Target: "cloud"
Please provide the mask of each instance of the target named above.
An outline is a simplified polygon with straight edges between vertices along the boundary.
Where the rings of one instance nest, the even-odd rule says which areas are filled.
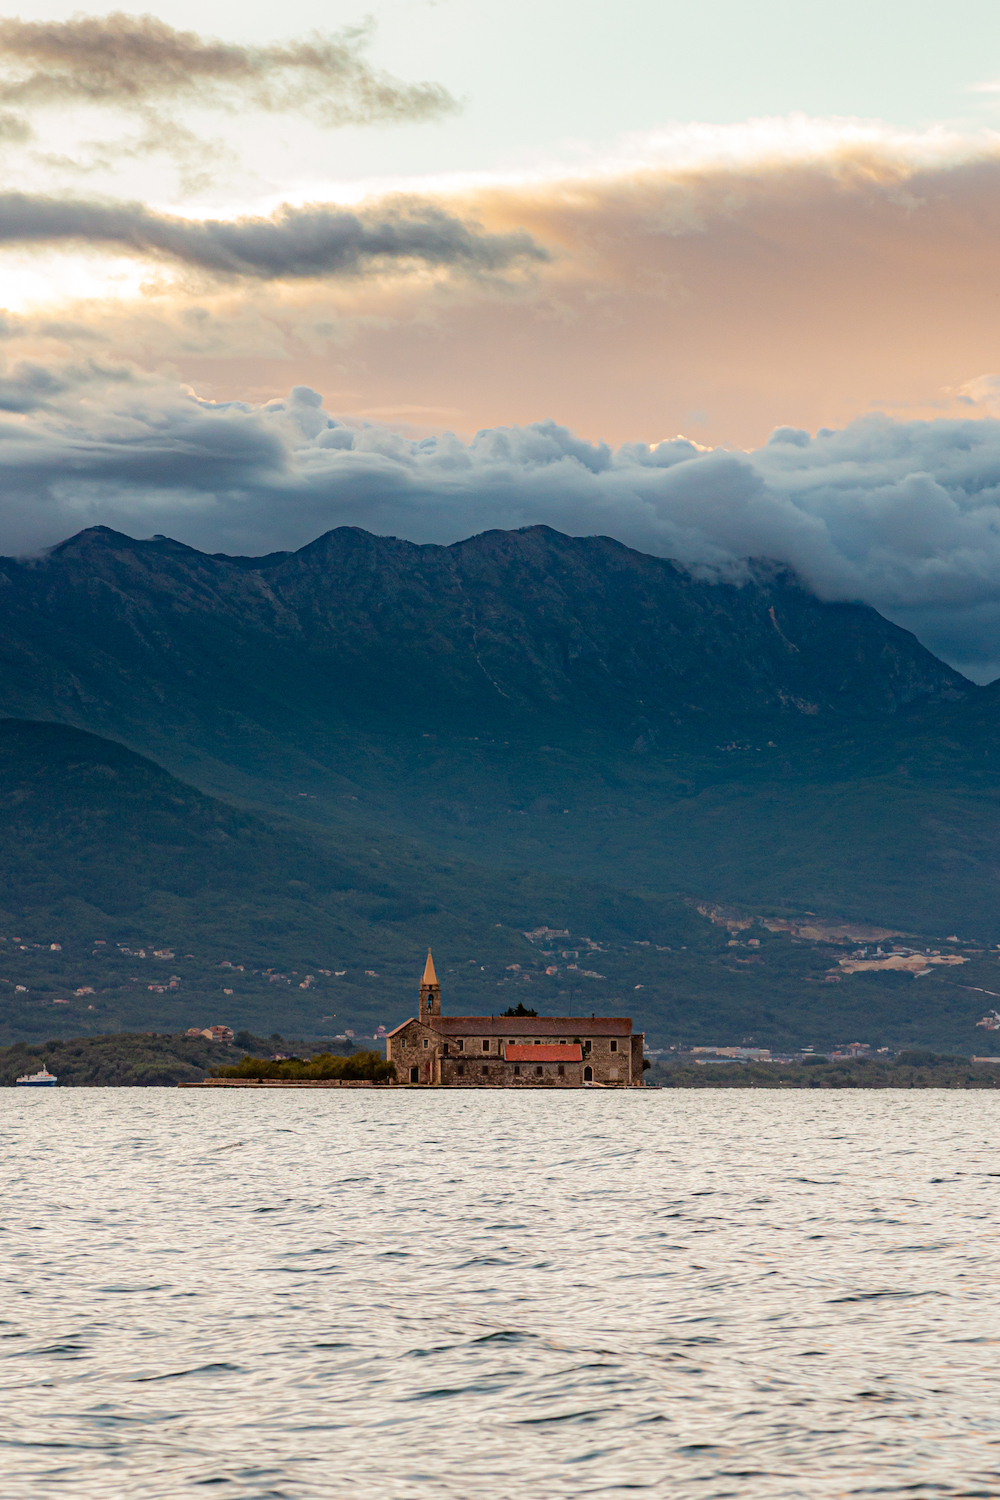
[[[406,84],[373,68],[361,55],[371,36],[371,24],[332,35],[313,34],[304,39],[256,47],[204,39],[192,31],[178,31],[152,15],[131,16],[118,12],[103,17],[78,15],[67,21],[0,20],[0,105],[21,109],[86,104],[140,113],[169,103],[272,112],[302,112],[323,126],[431,120],[456,109],[456,101],[436,83]]]
[[[31,21],[0,17],[0,146],[38,145],[28,158],[35,173],[109,172],[125,161],[164,155],[179,167],[181,190],[186,193],[203,191],[222,171],[232,175],[243,155],[233,141],[207,140],[203,118],[194,129],[180,117],[193,109],[244,117],[249,113],[296,115],[323,130],[350,125],[363,126],[428,122],[456,112],[460,105],[441,85],[431,82],[407,83],[373,67],[363,55],[375,29],[372,21],[332,34],[315,32],[303,38],[261,46],[238,45],[175,29],[153,15],[132,16],[117,12],[103,17],[78,15],[67,21]],[[55,142],[48,123],[49,149],[40,147],[45,131],[38,112],[109,111],[118,118],[105,140],[80,140],[67,152],[65,126],[61,121]],[[119,128],[122,114],[137,121],[139,129],[130,133]]]
[[[483,431],[467,443],[449,435],[412,440],[378,425],[348,424],[328,415],[318,394],[305,386],[263,405],[206,403],[155,378],[93,361],[62,366],[20,362],[0,372],[0,488],[0,531],[6,553],[36,549],[98,522],[141,536],[159,531],[209,551],[259,553],[301,545],[333,526],[350,524],[423,542],[447,543],[485,529],[544,523],[572,534],[607,534],[648,553],[675,558],[706,576],[739,576],[746,557],[768,557],[790,564],[823,599],[861,599],[914,630],[931,649],[982,681],[1000,672],[996,643],[1000,611],[1000,421],[987,419],[900,423],[876,417],[812,436],[784,428],[766,445],[749,453],[706,449],[680,437],[657,445],[588,443],[553,422]]]
[[[157,213],[139,204],[117,204],[0,192],[0,245],[17,246],[82,242],[183,264],[215,275],[274,279],[356,274],[374,265],[418,261],[428,266],[457,267],[468,271],[495,272],[523,262],[546,260],[547,252],[522,231],[489,234],[429,201],[399,199],[355,212],[326,204],[286,207],[268,217],[200,221]]]
[[[92,199],[0,196],[0,232],[7,299],[23,284],[27,301],[59,283],[96,288],[91,306],[59,308],[59,316],[89,322],[122,353],[170,365],[206,395],[263,397],[298,381],[325,390],[336,408],[382,416],[419,407],[467,433],[486,425],[528,425],[540,414],[614,443],[689,429],[705,445],[758,446],[776,422],[815,432],[877,408],[902,418],[995,411],[1000,306],[994,269],[1000,225],[1000,141],[899,138],[883,130],[759,121],[745,130],[687,133],[668,147],[634,148],[586,175],[426,187],[420,199],[365,196],[354,206],[320,202],[262,218],[200,221]],[[126,298],[117,278],[146,272],[116,264],[122,252],[231,279],[215,288],[202,276],[148,276],[141,297]],[[383,275],[393,264],[412,268],[414,248],[423,263],[481,271],[503,262],[531,269],[526,277]],[[316,284],[313,277],[373,267],[379,274]]]
[[[878,409],[905,419],[1000,412],[996,246],[1000,237],[1000,143],[881,139],[877,132],[802,131],[783,146],[776,126],[753,155],[728,136],[695,146],[682,139],[680,164],[606,166],[588,175],[431,189],[418,200],[366,197],[355,207],[291,208],[270,219],[200,223],[127,208],[30,198],[51,238],[33,242],[34,212],[0,199],[0,244],[9,233],[8,265],[26,244],[52,245],[68,260],[91,233],[90,269],[122,248],[239,277],[218,288],[169,281],[129,301],[108,277],[109,299],[59,314],[89,322],[123,354],[142,348],[151,365],[165,361],[202,394],[262,398],[298,381],[326,391],[334,408],[381,417],[419,408],[468,434],[483,426],[526,426],[542,414],[585,434],[617,443],[687,429],[704,444],[758,447],[777,423],[812,432]],[[364,258],[377,245],[360,232],[419,220],[442,263],[478,270],[497,250],[531,275],[497,277],[368,276],[311,284],[320,266],[390,265]],[[32,251],[30,288],[56,282],[55,255]],[[473,246],[457,226],[479,225]],[[356,216],[344,241],[341,214]]]

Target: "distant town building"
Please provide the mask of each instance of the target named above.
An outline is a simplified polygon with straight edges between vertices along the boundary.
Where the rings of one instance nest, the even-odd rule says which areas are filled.
[[[771,1057],[770,1049],[745,1046],[693,1046],[690,1050],[693,1055],[704,1054],[707,1059],[716,1058],[729,1060],[752,1061],[769,1061]]]
[[[441,995],[432,957],[429,951],[419,994],[418,1014],[387,1034],[387,1058],[396,1065],[398,1082],[429,1086],[464,1087],[579,1087],[587,1085],[610,1087],[643,1086],[643,1033],[633,1033],[631,1017],[446,1017],[441,1015]]]
[[[827,1054],[831,1061],[837,1061],[856,1058],[864,1058],[871,1055],[871,1045],[858,1042],[853,1043],[843,1044]]]

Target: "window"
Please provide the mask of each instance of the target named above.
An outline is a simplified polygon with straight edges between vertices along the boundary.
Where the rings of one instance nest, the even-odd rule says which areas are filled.
[[[613,1053],[617,1053],[618,1049],[618,1043],[616,1039],[612,1039],[610,1043],[610,1051]]]
[[[540,1039],[535,1038],[537,1039],[534,1039],[534,1045],[541,1045],[541,1043]]]
[[[457,1067],[456,1072],[458,1077],[464,1077],[464,1066],[460,1064]]]
[[[448,1056],[449,1054],[449,1044],[445,1043],[443,1045],[443,1055]]]
[[[490,1043],[488,1039],[484,1039],[482,1043],[482,1048],[483,1052],[489,1052],[490,1047]]]
[[[488,1066],[484,1064],[481,1070],[482,1074],[486,1075],[489,1071]]]
[[[559,1039],[559,1045],[564,1045],[566,1044],[565,1039]]]
[[[593,1080],[593,1071],[592,1067],[588,1066],[584,1068],[584,1081],[588,1082]]]
[[[514,1076],[520,1076],[521,1069],[519,1065],[515,1065],[513,1070]]]
[[[456,1046],[459,1051],[464,1051],[464,1040],[460,1039],[456,1041]]]
[[[618,1068],[611,1068],[608,1075],[610,1080],[615,1081],[618,1079]]]
[[[508,1038],[508,1045],[516,1045],[516,1040],[512,1038]]]
[[[564,1065],[560,1064],[558,1066],[558,1074],[560,1077],[565,1076],[565,1069]]]
[[[538,1065],[535,1070],[537,1076],[543,1076],[543,1067]]]
[[[592,1043],[589,1039],[583,1043],[585,1053],[586,1052],[589,1053],[592,1048]]]
[[[429,1040],[424,1038],[423,1042],[423,1046],[425,1049],[429,1047]]]
[[[419,1068],[413,1065],[410,1069],[410,1083],[418,1083],[419,1079]]]

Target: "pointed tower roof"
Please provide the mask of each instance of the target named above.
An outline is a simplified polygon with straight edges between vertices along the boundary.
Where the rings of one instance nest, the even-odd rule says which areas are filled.
[[[422,986],[431,985],[436,985],[438,983],[430,949],[429,948],[423,977],[421,982]]]

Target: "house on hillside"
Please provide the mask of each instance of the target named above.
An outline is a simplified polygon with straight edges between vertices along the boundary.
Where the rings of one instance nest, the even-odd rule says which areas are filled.
[[[426,1086],[467,1087],[579,1087],[587,1085],[610,1087],[643,1086],[643,1033],[633,1033],[631,1017],[534,1017],[530,1016],[442,1017],[440,988],[429,951],[420,990],[419,1013],[387,1034],[387,1058],[396,1065],[398,1082]]]

